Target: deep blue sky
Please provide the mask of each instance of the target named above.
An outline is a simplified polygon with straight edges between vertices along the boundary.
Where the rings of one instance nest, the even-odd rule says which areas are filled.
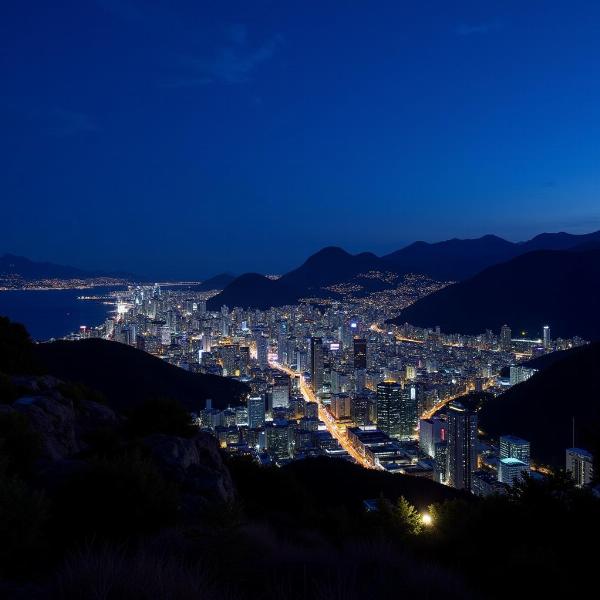
[[[450,2],[403,1],[188,1],[95,0],[49,1],[5,0],[0,5],[0,200],[0,250],[84,267],[123,268],[150,275],[203,276],[222,270],[284,271],[324,245],[340,245],[352,251],[388,252],[416,239],[435,240],[495,233],[517,241],[544,230],[581,232],[600,229],[600,2],[542,0]]]

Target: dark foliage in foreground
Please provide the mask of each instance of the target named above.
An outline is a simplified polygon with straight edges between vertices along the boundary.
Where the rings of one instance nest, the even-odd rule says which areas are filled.
[[[0,316],[0,371],[8,374],[35,373],[39,372],[39,367],[35,361],[31,339],[25,327],[21,324],[12,322],[6,317]]]

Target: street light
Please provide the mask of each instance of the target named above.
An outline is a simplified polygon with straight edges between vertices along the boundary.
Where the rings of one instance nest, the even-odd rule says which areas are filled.
[[[433,524],[433,520],[432,516],[428,513],[423,513],[421,517],[422,524],[427,527],[431,526]]]

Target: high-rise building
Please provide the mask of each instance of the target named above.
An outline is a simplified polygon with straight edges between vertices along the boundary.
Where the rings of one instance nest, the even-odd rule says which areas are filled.
[[[447,423],[448,427],[447,468],[447,481],[450,486],[460,489],[470,490],[472,474],[477,465],[477,413],[469,398],[451,401],[448,408],[448,418]]]
[[[417,386],[413,385],[407,385],[402,392],[401,397],[400,422],[400,431],[399,438],[406,440],[411,439],[415,436],[418,422],[418,409]]]
[[[499,446],[499,458],[513,458],[523,462],[529,470],[530,462],[530,443],[527,441],[518,437],[510,435],[504,435],[500,437]]]
[[[500,346],[503,351],[510,351],[512,347],[512,334],[511,330],[509,326],[505,324],[501,327],[500,334]]]
[[[311,377],[311,385],[312,389],[315,394],[319,393],[322,389],[323,385],[324,370],[323,359],[323,351],[322,338],[318,337],[311,337],[311,367],[310,371]]]
[[[263,426],[265,422],[265,402],[263,396],[251,396],[248,400],[248,428],[258,428]]]
[[[161,326],[160,331],[161,340],[161,344],[166,346],[171,344],[171,331],[168,325],[167,326],[166,324]]]
[[[289,427],[289,422],[285,420],[277,420],[268,423],[265,429],[266,450],[277,459],[282,460],[290,458],[292,446],[292,439],[291,435],[293,430]]]
[[[352,398],[351,416],[354,422],[357,426],[362,426],[370,424],[369,406],[370,402],[369,397],[365,394],[358,394]]]
[[[353,343],[354,369],[366,370],[367,366],[367,343],[366,339],[360,338],[354,338]]]
[[[317,402],[307,402],[305,406],[305,414],[306,418],[314,420],[318,420],[318,410],[319,406]]]
[[[330,411],[336,419],[342,419],[351,417],[352,404],[350,396],[343,394],[339,394],[331,397]]]
[[[356,394],[360,394],[365,391],[366,381],[366,370],[361,369],[357,369],[354,373],[354,378],[355,386],[354,384]]]
[[[515,385],[522,382],[527,380],[537,372],[537,369],[525,367],[520,365],[514,365],[510,367],[510,374],[509,376],[511,385]]]
[[[550,327],[547,325],[543,327],[543,346],[545,351],[549,351],[551,348],[551,340]]]
[[[378,428],[391,437],[401,438],[402,416],[402,390],[400,385],[395,382],[382,382],[377,385],[377,422]]]
[[[439,483],[446,483],[447,475],[447,452],[448,446],[446,441],[441,441],[434,444],[434,452],[433,456],[434,460],[434,480]]]
[[[290,388],[290,376],[282,374],[274,377],[274,382],[272,388],[272,408],[289,408]]]
[[[528,472],[528,466],[522,461],[516,458],[507,457],[499,459],[498,468],[498,481],[512,486],[516,480],[520,479],[522,475]]]
[[[591,453],[586,450],[579,448],[570,448],[566,450],[566,471],[570,473],[577,487],[582,487],[591,483],[593,476],[593,457]]]
[[[258,364],[261,370],[264,370],[268,365],[268,349],[267,338],[260,331],[256,337],[257,359]]]
[[[419,423],[419,446],[422,451],[433,458],[435,455],[435,446],[437,443],[446,441],[446,422],[437,416],[429,419],[421,419]]]

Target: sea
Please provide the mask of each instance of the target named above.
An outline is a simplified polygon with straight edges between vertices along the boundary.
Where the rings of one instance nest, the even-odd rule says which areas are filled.
[[[104,296],[118,290],[126,289],[122,287],[94,287],[96,288],[56,290],[16,290],[0,291],[0,316],[7,316],[13,321],[19,322],[25,325],[32,338],[39,341],[46,341],[53,338],[60,338],[78,330],[83,325],[90,327],[100,325],[115,309],[115,305],[99,300],[79,300],[78,296]]]

